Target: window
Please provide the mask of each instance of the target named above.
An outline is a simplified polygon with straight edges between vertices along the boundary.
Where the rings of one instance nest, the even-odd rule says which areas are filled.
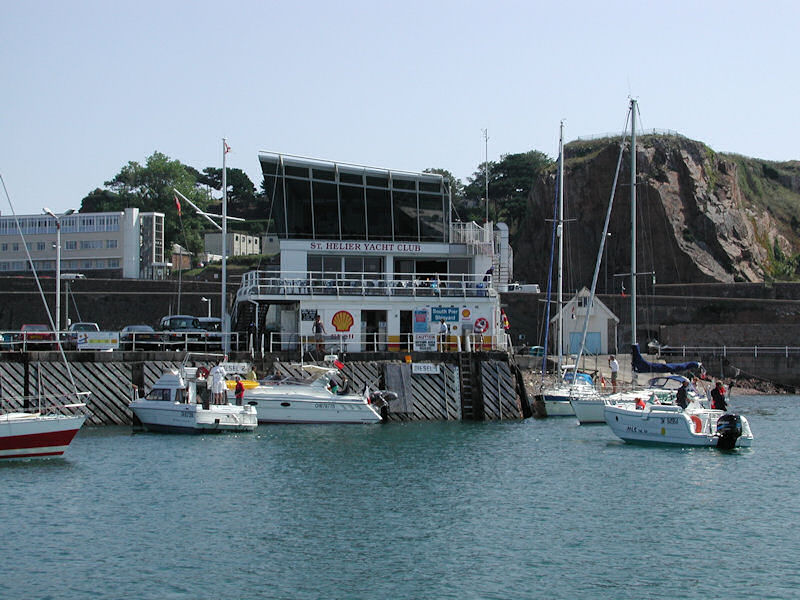
[[[69,240],[65,242],[65,249],[68,250],[76,250],[77,248],[77,241],[75,240]]]
[[[13,243],[12,246],[12,251],[15,252],[19,252],[20,246],[19,248],[19,243]]]
[[[8,250],[8,243],[4,243],[0,245],[0,251],[5,252],[9,251]]]
[[[43,242],[37,242],[37,246],[36,247],[37,251],[44,251],[45,249],[45,243]]]
[[[109,249],[114,249],[118,247],[118,241],[115,239],[109,239],[111,240],[106,240],[106,248]]]

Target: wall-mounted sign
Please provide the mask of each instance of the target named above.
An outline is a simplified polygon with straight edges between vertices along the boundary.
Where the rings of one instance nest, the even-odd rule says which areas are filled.
[[[412,363],[412,374],[439,374],[441,371],[439,364],[425,363]]]

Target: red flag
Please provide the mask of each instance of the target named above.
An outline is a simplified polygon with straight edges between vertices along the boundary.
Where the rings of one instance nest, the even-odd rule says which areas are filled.
[[[224,144],[224,153],[229,153],[231,150],[230,146],[226,143],[228,142],[223,142]]]
[[[338,359],[333,361],[333,364],[340,370],[344,368],[344,364],[340,361]]]
[[[179,199],[177,195],[174,196],[174,197],[177,210],[178,216],[181,216],[181,205]]]

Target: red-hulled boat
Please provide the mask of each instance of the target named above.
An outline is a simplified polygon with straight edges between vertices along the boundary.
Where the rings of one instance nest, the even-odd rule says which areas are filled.
[[[59,456],[63,454],[83,424],[87,416],[82,402],[55,406],[48,406],[45,412],[7,412],[0,415],[0,459],[37,458]],[[76,411],[76,414],[68,414]]]

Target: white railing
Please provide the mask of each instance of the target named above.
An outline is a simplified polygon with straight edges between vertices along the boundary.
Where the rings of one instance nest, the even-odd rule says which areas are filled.
[[[203,331],[182,332],[156,331],[154,332],[134,332],[126,333],[124,338],[120,332],[118,347],[111,347],[107,350],[150,350],[154,351],[163,350],[185,351],[194,350],[213,351],[222,349],[223,334],[221,332]],[[58,349],[56,337],[52,331],[0,331],[0,352],[54,351]],[[98,351],[101,349],[92,347],[80,348],[77,341],[78,332],[63,331],[59,333],[62,348],[67,351],[74,350]],[[245,335],[238,332],[227,333],[231,348],[244,347]]]
[[[777,355],[787,357],[796,355],[800,355],[800,347],[796,346],[669,346],[659,348],[659,356],[670,356],[691,357],[699,355],[706,355],[710,354],[726,357],[731,355],[742,356],[751,356],[757,359],[760,355],[769,356],[773,356]]]
[[[261,355],[282,351],[313,353],[321,355],[349,352],[409,352],[413,351],[454,352],[507,351],[507,336],[504,332],[495,336],[475,334],[461,336],[449,335],[444,339],[438,334],[416,334],[410,333],[398,334],[376,333],[352,334],[325,334],[320,345],[315,336],[295,333],[268,332],[257,335],[251,335],[248,339],[248,350],[253,354],[260,352]]]
[[[302,271],[254,271],[244,274],[236,298],[243,301],[256,296],[382,296],[435,297],[483,297],[495,294],[492,275],[423,273],[409,274],[382,274],[362,272],[327,273]]]

